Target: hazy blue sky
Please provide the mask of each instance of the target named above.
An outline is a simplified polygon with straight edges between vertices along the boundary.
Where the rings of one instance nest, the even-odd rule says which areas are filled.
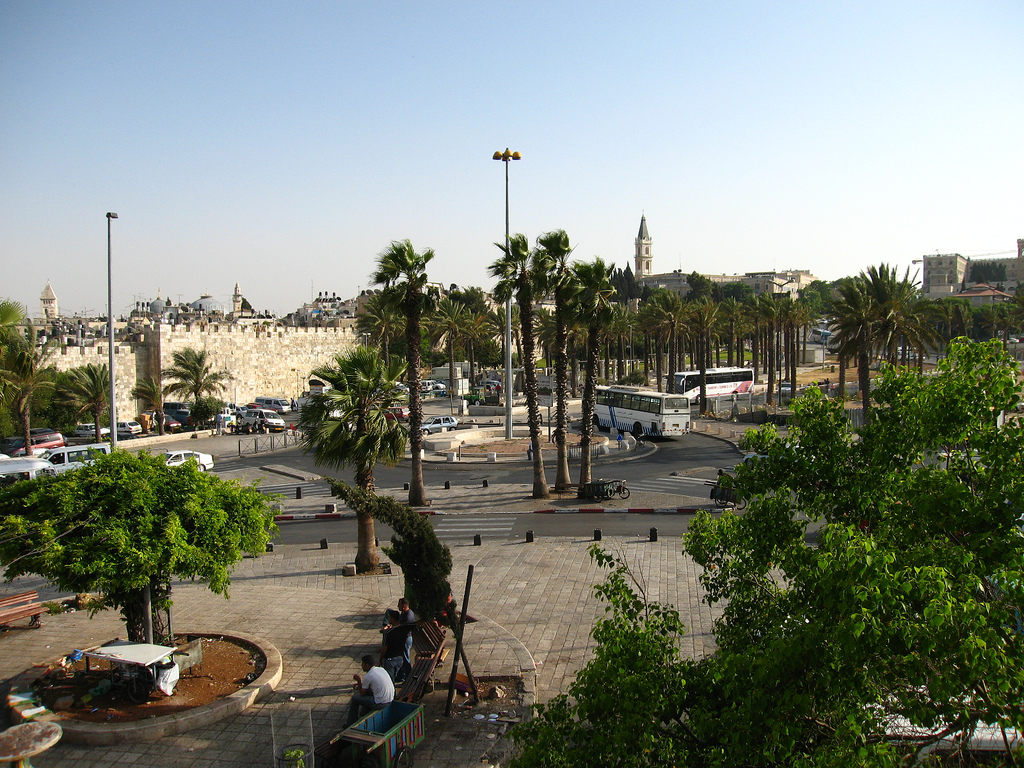
[[[375,255],[396,238],[437,251],[429,275],[438,282],[491,287],[485,272],[504,233],[504,166],[490,157],[507,146],[524,154],[510,169],[512,231],[534,237],[553,228],[567,229],[580,259],[599,255],[623,267],[630,262],[642,212],[654,242],[654,269],[725,273],[801,267],[830,280],[882,262],[904,266],[927,252],[1010,252],[1024,233],[1024,4],[1017,2],[516,2],[247,2],[5,2],[0,5],[0,247],[4,274],[0,295],[22,301],[37,315],[41,290],[50,279],[65,313],[106,311],[106,211],[119,213],[113,232],[115,312],[157,295],[191,301],[205,291],[226,302],[236,281],[256,308],[287,312],[322,290],[349,297],[368,285]]]

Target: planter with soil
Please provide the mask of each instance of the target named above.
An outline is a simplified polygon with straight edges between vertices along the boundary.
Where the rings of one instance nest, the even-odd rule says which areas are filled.
[[[280,652],[264,640],[240,633],[193,632],[179,638],[178,645],[189,639],[201,638],[202,660],[182,674],[171,696],[155,691],[142,703],[133,702],[124,687],[111,685],[110,669],[106,662],[93,660],[87,667],[85,659],[62,665],[60,659],[45,665],[48,670],[31,685],[35,701],[50,712],[35,715],[36,719],[52,720],[62,726],[65,742],[95,745],[154,739],[202,727],[239,713],[262,696],[270,693],[281,680],[282,662]],[[12,718],[18,719],[18,710],[12,707]]]

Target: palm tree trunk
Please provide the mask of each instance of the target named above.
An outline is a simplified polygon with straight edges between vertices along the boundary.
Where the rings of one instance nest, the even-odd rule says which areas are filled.
[[[522,358],[527,404],[529,429],[532,451],[533,469],[534,477],[532,499],[550,499],[550,490],[546,481],[543,459],[541,435],[541,419],[539,405],[537,377],[535,361],[534,333],[532,311],[530,297],[520,293],[519,299],[522,345]]]
[[[554,434],[556,443],[556,471],[555,490],[565,490],[571,483],[566,442],[567,421],[568,369],[567,348],[568,334],[565,320],[556,315],[556,334],[554,354],[556,403],[556,425]]]
[[[598,363],[598,327],[592,327],[588,333],[586,365],[586,371],[583,394],[580,451],[580,469],[579,484],[581,488],[591,481],[591,465],[590,450],[593,422],[593,416],[596,399],[596,383]]]
[[[416,295],[407,296],[405,309],[407,319],[406,330],[407,356],[408,363],[407,380],[409,388],[410,413],[409,422],[410,429],[411,473],[408,505],[415,507],[426,505],[423,471],[422,452],[422,400],[420,390],[420,311]]]

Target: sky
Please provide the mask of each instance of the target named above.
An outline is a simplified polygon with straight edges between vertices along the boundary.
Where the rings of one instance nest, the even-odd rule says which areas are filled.
[[[654,272],[732,273],[803,268],[828,281],[883,263],[912,268],[924,253],[1012,254],[1024,233],[1024,4],[1015,1],[755,2],[402,2],[53,2],[5,0],[0,6],[0,293],[39,315],[39,295],[49,280],[66,315],[107,312],[107,211],[119,214],[111,228],[114,312],[125,313],[140,299],[193,300],[207,293],[228,305],[236,282],[255,309],[286,314],[322,291],[348,298],[369,287],[376,256],[396,239],[436,252],[428,276],[442,285],[493,287],[486,268],[498,257],[505,224],[505,164],[491,159],[496,150],[520,151],[523,159],[508,165],[511,230],[531,239],[558,227],[567,231],[579,260],[600,256],[622,268],[631,263],[642,214],[653,239]]]

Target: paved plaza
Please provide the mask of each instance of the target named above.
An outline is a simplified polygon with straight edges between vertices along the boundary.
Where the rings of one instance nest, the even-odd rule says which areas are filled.
[[[378,648],[380,615],[402,595],[402,575],[342,577],[341,567],[352,560],[355,548],[338,545],[326,550],[314,545],[276,545],[274,552],[241,561],[233,573],[229,600],[192,583],[174,586],[174,619],[176,632],[215,631],[250,633],[274,645],[284,657],[283,679],[274,694],[237,716],[189,733],[155,740],[97,748],[62,744],[32,760],[40,768],[55,766],[178,766],[185,767],[273,765],[272,736],[310,721],[318,744],[338,730],[346,711],[358,657]],[[483,678],[523,675],[529,700],[544,701],[567,688],[592,651],[591,626],[604,609],[591,590],[604,576],[589,557],[590,538],[538,538],[534,541],[484,541],[483,546],[453,545],[452,587],[460,604],[469,564],[475,566],[469,612],[478,621],[466,627],[467,654],[475,674]],[[682,553],[679,538],[661,537],[660,541],[606,536],[601,545],[625,558],[645,579],[651,599],[676,605],[688,628],[684,651],[698,657],[711,650],[713,611],[701,602],[697,565]],[[125,634],[116,614],[108,612],[92,618],[81,612],[46,617],[40,630],[17,628],[0,635],[0,680],[7,680],[30,666]],[[450,719],[443,716],[446,691],[442,688],[426,696],[426,738],[416,751],[417,766],[474,766],[500,764],[509,746],[497,727],[463,712]],[[505,485],[490,489],[487,507],[526,512],[545,503],[530,501],[528,486]],[[435,506],[452,514],[474,511],[473,490],[432,491]],[[0,593],[38,588],[44,600],[58,595],[39,578],[23,578],[0,587]],[[630,498],[629,506],[668,506],[659,499]],[[438,675],[447,681],[451,656]],[[286,512],[304,503],[289,500]]]

